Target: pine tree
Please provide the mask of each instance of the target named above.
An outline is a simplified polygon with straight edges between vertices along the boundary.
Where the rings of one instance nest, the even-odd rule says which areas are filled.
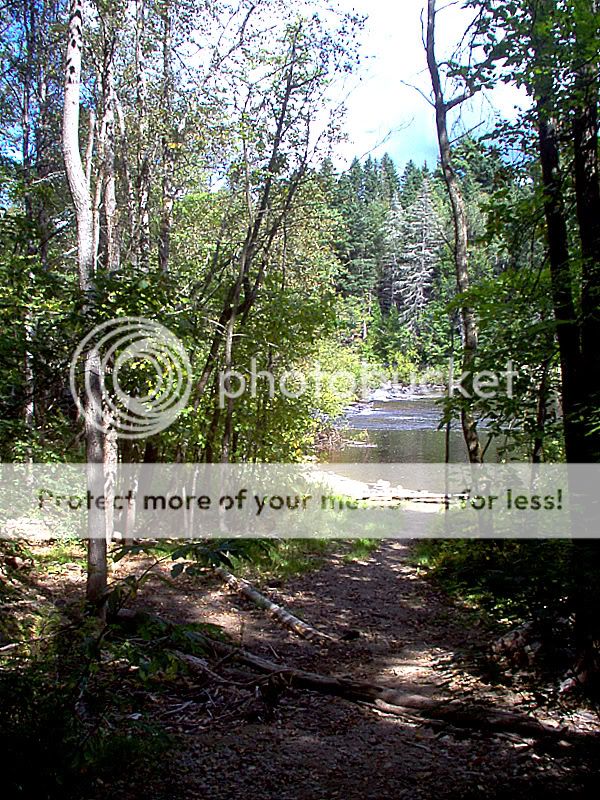
[[[380,164],[380,175],[381,193],[382,199],[390,203],[390,207],[398,199],[401,188],[401,182],[395,164],[387,152],[382,157]]]
[[[395,218],[391,220],[391,229],[388,234],[391,260],[395,262],[391,282],[391,301],[398,309],[401,321],[413,332],[417,332],[421,315],[427,304],[432,298],[435,276],[442,240],[437,214],[432,201],[431,186],[428,180],[424,180],[420,191],[414,203],[408,209],[398,225],[399,211],[394,212]]]
[[[387,214],[388,206],[381,198],[380,165],[370,157],[363,166],[356,157],[347,172],[340,177],[336,195],[335,206],[343,221],[345,235],[337,244],[337,253],[341,265],[337,280],[338,291],[345,295],[363,296],[368,295],[375,289],[382,262],[385,218]]]
[[[363,173],[364,197],[367,202],[371,202],[380,199],[381,193],[381,173],[379,163],[370,156],[364,162]]]
[[[384,239],[384,254],[381,272],[378,284],[378,297],[381,310],[384,315],[389,314],[394,304],[394,287],[400,273],[400,261],[404,243],[404,212],[398,200],[392,203],[385,228]]]
[[[408,160],[400,182],[400,197],[403,208],[407,209],[410,206],[415,202],[423,185],[424,175],[424,171],[416,166],[412,160]]]

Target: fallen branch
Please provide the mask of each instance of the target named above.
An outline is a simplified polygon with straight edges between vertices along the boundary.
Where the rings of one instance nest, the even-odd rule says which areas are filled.
[[[237,647],[203,637],[205,645],[217,656],[244,664],[264,674],[275,675],[287,686],[306,689],[356,702],[366,703],[385,713],[430,723],[493,732],[514,733],[532,739],[551,739],[555,742],[584,740],[584,735],[541,722],[533,717],[518,713],[502,711],[488,706],[466,706],[462,703],[449,698],[435,699],[422,694],[406,692],[401,690],[372,683],[352,680],[299,670],[285,665],[280,665]]]
[[[421,716],[463,727],[471,727],[493,731],[515,731],[538,738],[545,735],[556,736],[560,731],[533,718],[488,708],[466,707],[449,699],[436,700],[421,694],[405,692],[401,690],[372,683],[352,680],[299,670],[285,665],[280,665],[237,647],[209,639],[200,634],[204,640],[205,645],[220,657],[227,657],[265,674],[278,675],[281,681],[292,687],[307,689],[357,702],[370,704],[389,714],[404,715],[418,712]]]
[[[216,567],[212,570],[232,589],[238,594],[249,600],[262,609],[286,628],[303,638],[312,641],[334,642],[339,641],[334,637],[320,631],[296,617],[283,607],[273,602],[256,590],[248,581],[238,578],[221,567]]]
[[[230,685],[234,683],[226,679],[219,675],[209,668],[208,664],[205,659],[198,658],[197,656],[191,655],[178,650],[174,650],[173,653],[179,660],[195,670],[197,672],[201,672],[209,677],[217,683]]]

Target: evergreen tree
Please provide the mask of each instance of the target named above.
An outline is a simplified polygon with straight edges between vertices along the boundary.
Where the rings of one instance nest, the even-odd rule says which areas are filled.
[[[411,332],[417,332],[420,318],[425,308],[433,296],[436,268],[439,262],[442,239],[438,217],[432,201],[431,186],[429,180],[424,180],[420,191],[415,201],[404,214],[398,230],[398,223],[394,222],[389,240],[391,249],[400,245],[401,249],[392,255],[395,261],[395,273],[392,279],[392,302],[398,309],[401,320]],[[396,221],[399,216],[396,212]]]
[[[419,169],[411,159],[406,166],[400,181],[400,195],[402,206],[406,209],[415,202],[423,184],[423,170]]]
[[[401,187],[400,179],[395,165],[389,154],[385,153],[380,164],[380,172],[381,192],[382,198],[391,205],[398,199]]]
[[[340,263],[340,268],[337,281],[337,290],[344,295],[365,296],[374,291],[382,264],[384,241],[384,229],[388,206],[381,198],[380,168],[378,163],[369,157],[363,166],[356,157],[347,172],[339,178],[335,201],[335,209],[339,214],[343,223],[343,236],[338,240],[337,253]]]
[[[363,169],[363,176],[364,194],[366,202],[371,202],[380,199],[381,195],[381,172],[379,163],[370,156],[369,156],[365,162]]]
[[[399,277],[401,254],[403,249],[404,231],[404,210],[397,199],[392,205],[386,222],[384,238],[384,256],[378,283],[377,291],[381,312],[385,315],[389,314],[395,302],[394,288]]]

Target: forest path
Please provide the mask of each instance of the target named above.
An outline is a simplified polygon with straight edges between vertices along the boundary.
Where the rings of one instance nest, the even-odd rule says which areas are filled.
[[[226,689],[205,690],[215,720],[206,720],[206,700],[196,693],[182,725],[172,728],[183,735],[183,750],[174,762],[168,797],[172,800],[205,796],[216,800],[243,797],[258,800],[323,800],[337,797],[358,800],[441,798],[587,797],[598,796],[598,768],[568,749],[546,753],[533,742],[508,734],[491,735],[472,730],[437,729],[417,720],[394,717],[341,699],[303,691],[285,691],[274,706],[260,698],[246,707],[242,718],[232,712],[235,702],[226,703]],[[200,597],[191,582],[172,591],[156,585],[145,590],[146,598],[157,610],[174,620],[212,622],[223,626],[237,642],[271,660],[319,672],[374,681],[423,694],[488,703],[499,709],[528,713],[535,709],[539,720],[562,721],[557,712],[542,712],[531,695],[485,684],[467,653],[485,650],[486,635],[473,612],[450,601],[429,582],[409,560],[411,543],[386,541],[366,559],[350,561],[341,553],[328,559],[324,567],[292,579],[281,588],[265,585],[264,591],[310,623],[330,633],[360,632],[357,640],[324,648],[295,637],[240,598],[222,593],[220,586]],[[234,670],[233,679],[249,681],[251,675]]]

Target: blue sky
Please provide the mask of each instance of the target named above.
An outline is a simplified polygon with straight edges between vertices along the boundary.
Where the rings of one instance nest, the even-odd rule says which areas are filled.
[[[433,110],[419,93],[404,83],[416,85],[429,94],[430,84],[421,37],[421,12],[426,0],[339,0],[339,6],[346,11],[353,10],[368,17],[362,39],[362,64],[348,89],[346,129],[350,140],[339,149],[342,160],[371,153],[376,158],[388,151],[400,168],[411,158],[419,164],[426,160],[432,165],[437,161],[438,153]],[[462,111],[462,120],[456,121],[456,133],[485,120],[489,126],[495,114],[510,118],[515,115],[515,105],[525,100],[515,89],[503,86],[466,104]],[[440,7],[450,5],[438,16],[438,57],[450,54],[469,22],[469,14],[461,9],[459,3],[453,4],[440,0]]]

